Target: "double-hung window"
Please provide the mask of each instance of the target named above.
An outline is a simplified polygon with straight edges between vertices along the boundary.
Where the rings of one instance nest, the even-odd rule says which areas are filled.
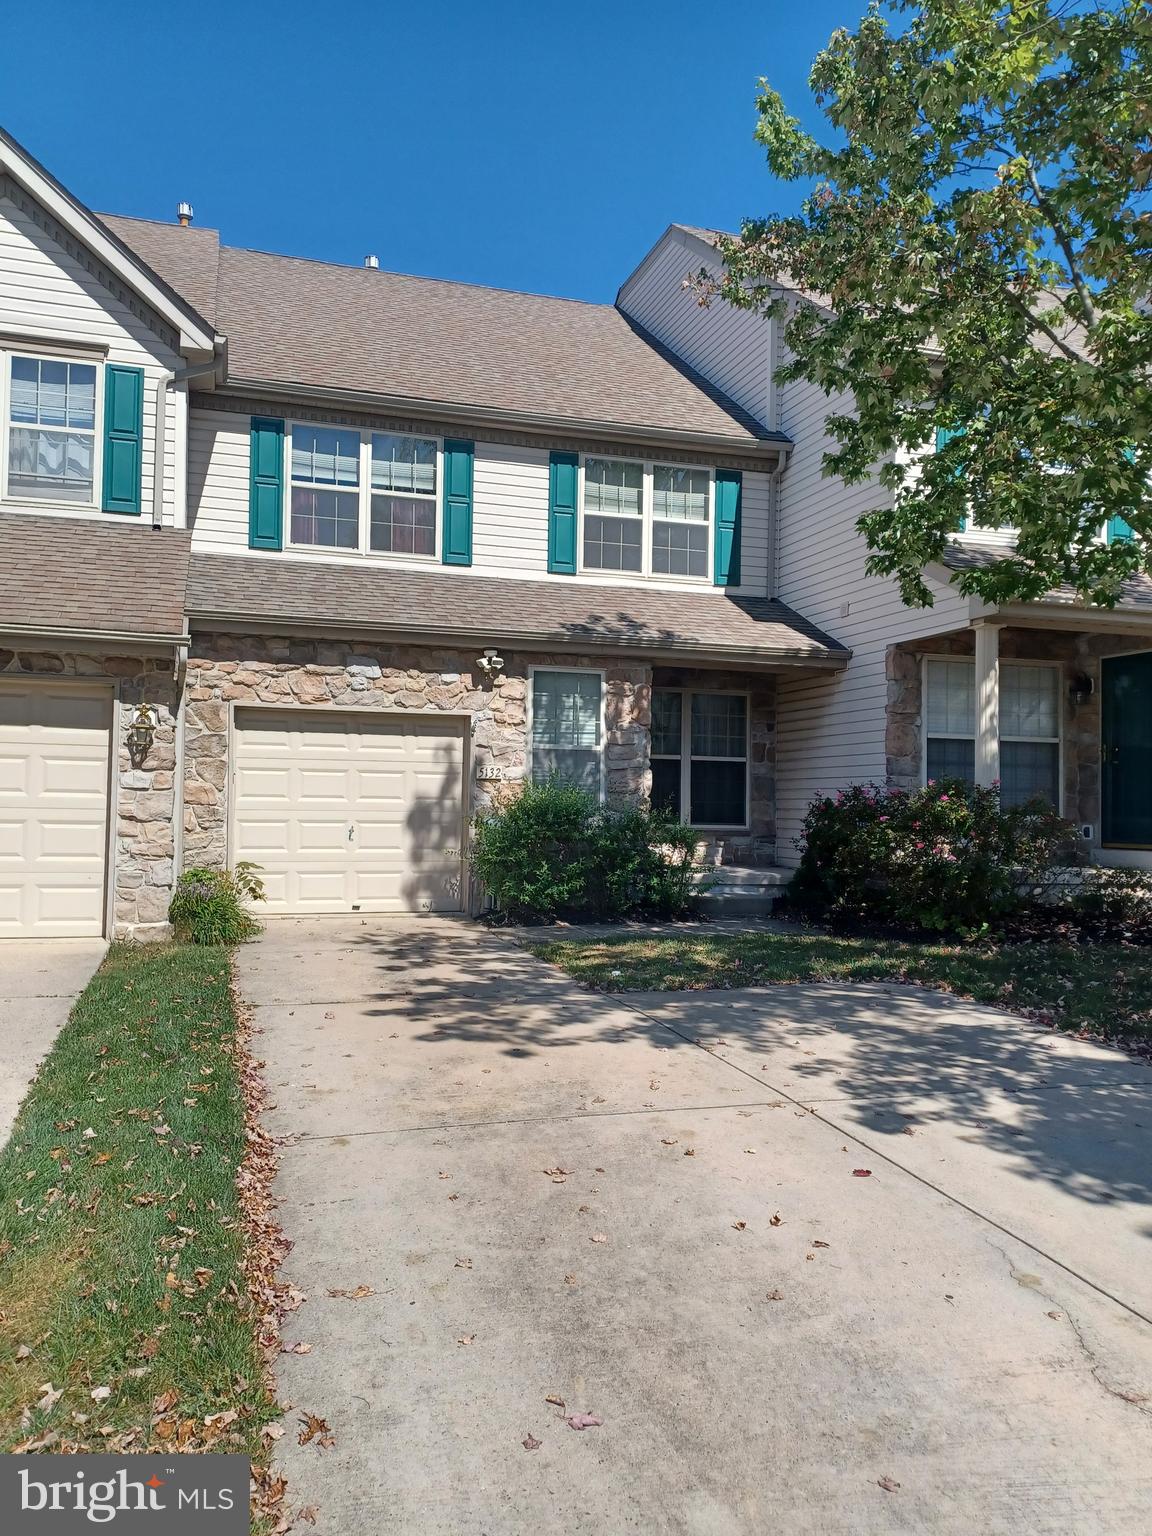
[[[291,428],[289,451],[291,534],[292,545],[365,552],[435,557],[437,550],[438,500],[438,442],[434,439],[294,423]]]
[[[389,434],[373,434],[371,440],[371,481],[370,548],[375,551],[433,556],[436,550],[436,445],[435,440]]]
[[[360,433],[332,428],[295,426],[292,431],[291,452],[291,540],[296,544],[355,550],[360,548]]]
[[[95,499],[97,447],[96,425],[97,365],[58,358],[14,355],[9,360],[7,399],[7,497],[92,505]]]
[[[536,782],[555,777],[584,788],[599,798],[601,794],[603,734],[603,674],[588,670],[566,670],[535,668],[531,674],[531,776]]]
[[[653,692],[652,742],[652,803],[655,808],[667,810],[693,826],[733,830],[747,826],[748,734],[748,704],[746,695],[658,689]]]
[[[586,568],[600,570],[641,572],[643,568],[645,466],[639,462],[589,457],[584,462],[584,487],[583,561]]]
[[[999,722],[1001,801],[1005,806],[1019,805],[1039,796],[1057,808],[1060,803],[1060,670],[1057,666],[1001,661],[999,671]],[[928,781],[954,776],[971,782],[975,779],[975,665],[966,659],[928,659],[925,664],[925,776]]]
[[[705,580],[710,572],[712,531],[713,475],[710,469],[666,465],[635,460],[587,456],[583,461],[581,512],[581,568],[587,572],[615,571]]]

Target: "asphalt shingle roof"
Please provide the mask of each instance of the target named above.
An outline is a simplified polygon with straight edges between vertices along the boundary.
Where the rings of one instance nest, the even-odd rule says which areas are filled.
[[[849,652],[784,605],[768,598],[731,598],[721,593],[674,593],[566,582],[477,576],[459,571],[364,570],[348,565],[284,557],[192,555],[187,610],[198,628],[218,618],[235,625],[248,620],[264,624],[350,627],[374,631],[524,645],[577,645],[620,652],[672,652],[683,658],[738,655],[752,661],[826,662],[847,659]]]
[[[119,520],[0,512],[0,633],[8,625],[49,630],[71,630],[178,638],[186,633],[183,616],[191,539],[190,533]]]
[[[229,379],[378,395],[420,403],[479,408],[529,420],[542,418],[730,439],[734,448],[759,441],[781,441],[614,307],[221,246],[216,231],[101,215],[105,225],[228,337]]]
[[[943,558],[944,565],[951,570],[962,571],[967,569],[986,568],[1004,558],[1010,552],[1001,545],[982,545],[969,541],[952,543],[947,546]],[[1147,575],[1137,575],[1124,583],[1120,589],[1119,606],[1126,607],[1152,608],[1152,579]],[[1081,606],[1081,601],[1071,586],[1061,586],[1049,593],[1043,602],[1060,602]]]

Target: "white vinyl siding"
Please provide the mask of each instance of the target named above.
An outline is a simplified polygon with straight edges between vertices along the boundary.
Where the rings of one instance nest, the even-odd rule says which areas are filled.
[[[144,370],[142,468],[142,503],[146,517],[152,508],[157,385],[162,375],[180,368],[184,359],[129,306],[129,301],[107,286],[83,262],[57,242],[15,199],[0,190],[0,334],[30,339],[17,349],[33,355],[59,355],[100,366],[106,362],[138,367]],[[163,514],[164,523],[183,525],[186,487],[178,470],[184,456],[180,440],[184,404],[179,391],[168,389]],[[36,497],[39,512],[99,515],[101,489],[97,464],[94,498],[84,505],[66,498]],[[98,400],[95,429],[98,438],[102,430],[102,413]]]
[[[475,441],[473,504],[473,574],[554,581],[683,589],[683,577],[613,571],[589,571],[575,577],[547,573],[549,472],[548,449]],[[206,552],[235,553],[248,550],[250,418],[246,413],[193,407],[189,414],[189,512],[195,549]],[[769,476],[764,470],[744,470],[742,486],[742,586],[726,589],[729,595],[765,594],[768,544]],[[292,551],[301,558],[359,562],[362,557],[355,552],[312,548]],[[388,564],[415,569],[427,566],[427,559],[394,552]],[[673,456],[652,461],[678,469]],[[707,466],[695,467],[711,475]]]

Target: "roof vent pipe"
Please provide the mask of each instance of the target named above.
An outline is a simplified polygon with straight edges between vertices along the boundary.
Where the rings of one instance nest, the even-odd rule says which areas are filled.
[[[363,267],[373,270],[378,270],[380,265],[378,256],[374,254],[369,254],[364,259]]]
[[[177,215],[178,224],[183,227],[188,227],[192,222],[194,211],[193,206],[187,201],[178,202]]]

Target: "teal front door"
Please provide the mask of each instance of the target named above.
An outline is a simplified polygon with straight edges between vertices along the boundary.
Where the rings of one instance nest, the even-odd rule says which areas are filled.
[[[1152,847],[1152,651],[1102,660],[1102,842],[1115,847]]]

